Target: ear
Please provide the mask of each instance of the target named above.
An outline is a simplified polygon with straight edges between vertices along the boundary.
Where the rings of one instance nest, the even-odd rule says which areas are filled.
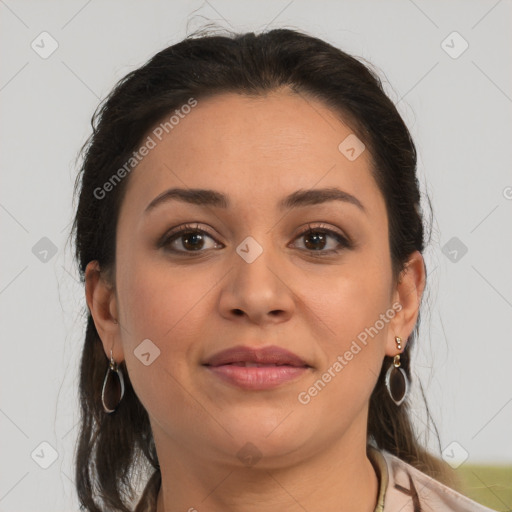
[[[386,345],[386,355],[393,356],[399,353],[395,339],[395,335],[402,339],[402,352],[405,347],[407,340],[411,334],[417,321],[422,295],[425,287],[426,277],[424,259],[419,251],[415,251],[409,258],[405,265],[404,269],[400,274],[396,288],[393,293],[393,304],[398,303],[402,306],[390,322],[389,335]]]
[[[85,273],[85,282],[86,300],[94,322],[97,331],[102,342],[106,356],[110,360],[110,353],[111,349],[115,361],[119,363],[124,359],[124,355],[120,338],[120,326],[118,318],[117,301],[114,287],[105,277],[101,272],[99,263],[95,260],[88,263]]]

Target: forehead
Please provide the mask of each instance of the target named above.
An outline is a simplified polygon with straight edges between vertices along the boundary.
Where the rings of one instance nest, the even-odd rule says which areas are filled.
[[[369,152],[365,150],[354,160],[349,160],[339,149],[340,144],[350,136],[354,137],[353,130],[335,113],[320,101],[284,90],[253,98],[233,93],[220,94],[204,100],[198,99],[196,106],[175,119],[171,129],[167,124],[167,131],[156,126],[146,135],[152,138],[154,146],[131,173],[123,206],[141,214],[151,200],[167,189],[172,187],[213,189],[220,190],[234,199],[233,206],[276,204],[282,197],[300,189],[338,187],[357,197],[364,203],[364,198],[374,204],[378,191],[370,171],[371,159]],[[172,113],[163,117],[162,124],[169,120]]]

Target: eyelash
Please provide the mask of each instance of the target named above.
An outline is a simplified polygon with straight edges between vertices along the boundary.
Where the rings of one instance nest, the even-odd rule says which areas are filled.
[[[199,228],[198,224],[195,225],[187,224],[178,230],[173,230],[169,233],[166,233],[158,245],[160,247],[164,247],[169,251],[176,254],[183,254],[204,253],[206,250],[190,251],[186,251],[169,248],[172,242],[177,239],[186,234],[194,234],[199,233],[204,234],[213,239],[215,238],[205,230]],[[342,248],[350,250],[353,246],[352,242],[334,230],[327,228],[323,225],[315,226],[308,225],[308,227],[297,235],[296,239],[315,233],[320,233],[325,235],[329,235],[336,239]],[[319,250],[317,251],[305,249],[299,249],[309,253],[314,257],[324,257],[330,255],[338,254],[341,249]]]

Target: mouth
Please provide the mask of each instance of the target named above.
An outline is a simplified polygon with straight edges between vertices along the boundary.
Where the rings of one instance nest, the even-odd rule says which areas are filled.
[[[312,367],[301,358],[295,354],[279,347],[273,346],[261,348],[238,346],[218,353],[202,363],[213,375],[236,387],[248,390],[263,390],[277,387],[296,379],[308,372]]]
[[[208,366],[215,367],[223,365],[234,365],[251,367],[266,366],[281,366],[304,367],[310,367],[304,360],[297,355],[285,349],[275,346],[271,346],[260,348],[254,348],[243,346],[236,346],[229,349],[221,351],[215,354],[201,364]]]
[[[294,367],[294,365],[288,364],[266,363],[260,363],[252,361],[237,361],[239,362],[227,363],[225,365],[239,366],[246,367],[266,367],[287,366]],[[214,365],[217,366],[221,366],[219,365]]]

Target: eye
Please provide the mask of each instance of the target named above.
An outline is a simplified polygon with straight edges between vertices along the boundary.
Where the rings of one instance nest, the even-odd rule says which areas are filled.
[[[303,238],[305,241],[303,250],[317,254],[311,254],[314,256],[323,256],[331,254],[335,254],[339,252],[339,248],[351,248],[352,244],[342,235],[336,231],[325,227],[322,225],[314,227],[308,224],[308,228],[302,231],[297,237],[297,239]],[[328,249],[324,249],[329,238],[334,239],[337,243],[332,244],[335,248]]]
[[[199,229],[198,225],[193,226],[187,224],[179,229],[173,230],[165,235],[164,235],[163,240],[159,243],[159,247],[164,247],[168,250],[175,253],[204,252],[206,239],[214,240],[212,236],[202,229]],[[182,249],[176,247],[181,245]],[[212,244],[215,246],[218,244]]]
[[[206,252],[205,249],[215,248],[223,244],[218,244],[213,237],[207,231],[200,229],[198,224],[194,225],[188,224],[165,234],[162,240],[157,246],[164,247],[170,252],[177,253]],[[348,239],[339,233],[322,225],[314,227],[309,226],[299,234],[296,239],[304,239],[304,248],[299,248],[300,250],[308,252],[313,256],[323,256],[340,253],[340,248],[351,248],[352,244]],[[209,248],[206,243],[208,238],[214,242]],[[330,239],[332,248],[326,250],[325,247]],[[335,243],[331,243],[333,239]]]

